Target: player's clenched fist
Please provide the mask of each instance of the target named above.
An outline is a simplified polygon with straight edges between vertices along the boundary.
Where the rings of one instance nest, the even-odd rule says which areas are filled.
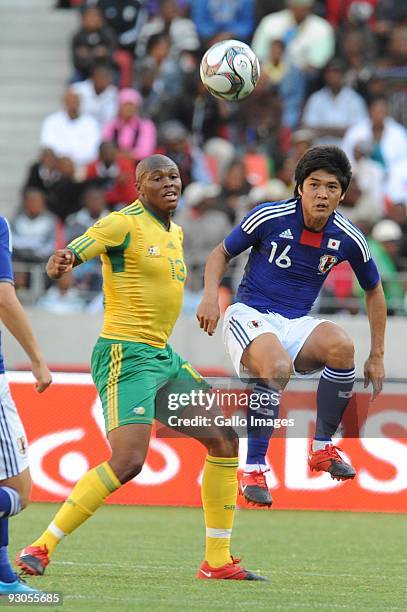
[[[216,329],[216,327],[220,317],[220,312],[219,307],[218,300],[203,298],[198,308],[196,316],[199,322],[201,328],[211,336],[212,336]]]
[[[75,257],[71,250],[65,248],[56,250],[52,256],[49,259],[46,266],[46,271],[49,277],[53,279],[59,279],[63,274],[72,270],[75,261]]]

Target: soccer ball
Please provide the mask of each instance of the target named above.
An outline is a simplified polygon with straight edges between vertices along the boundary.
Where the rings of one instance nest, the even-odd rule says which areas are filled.
[[[253,91],[258,81],[260,73],[260,67],[257,57],[248,45],[236,40],[227,40],[215,44],[207,50],[200,63],[200,76],[205,87],[215,97],[231,101],[244,99]]]

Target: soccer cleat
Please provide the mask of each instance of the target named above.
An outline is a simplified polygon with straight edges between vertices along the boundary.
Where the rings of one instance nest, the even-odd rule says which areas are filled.
[[[265,473],[270,470],[261,471],[260,468],[256,471],[252,472],[244,472],[241,477],[239,484],[240,491],[247,501],[255,505],[271,507],[272,503],[272,498],[266,482]]]
[[[231,556],[231,563],[226,564],[218,568],[213,568],[208,564],[206,560],[203,561],[197,573],[197,578],[202,579],[238,580],[246,580],[269,581],[269,579],[248,570],[239,565],[241,559]]]
[[[33,588],[26,584],[24,580],[17,576],[17,579],[11,583],[7,583],[0,581],[0,596],[15,594],[41,594],[44,592],[37,589]]]
[[[47,566],[50,562],[46,545],[42,547],[38,546],[28,546],[18,553],[15,560],[15,564],[22,569],[22,574],[35,575],[43,575]]]
[[[345,462],[338,453],[341,449],[331,444],[326,444],[324,449],[313,451],[311,448],[308,458],[308,464],[311,471],[325,471],[329,473],[333,479],[341,480],[354,479],[356,472],[353,467]]]

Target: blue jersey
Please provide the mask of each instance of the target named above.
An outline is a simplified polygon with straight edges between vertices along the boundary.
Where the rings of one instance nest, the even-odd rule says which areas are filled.
[[[366,290],[374,288],[380,281],[378,270],[373,260],[365,237],[361,231],[339,212],[334,210],[322,232],[313,232],[305,229],[301,199],[292,199],[283,201],[261,204],[253,209],[232,231],[224,241],[225,251],[233,257],[252,247],[243,277],[237,292],[236,301],[241,302],[262,312],[275,312],[290,319],[300,317],[309,313],[320,290],[331,269],[343,261],[348,260],[362,288]]]
[[[14,283],[14,279],[12,265],[12,244],[10,228],[7,221],[4,217],[0,217],[0,282],[9,282]],[[4,372],[4,362],[1,350],[1,342],[0,344],[0,374]]]

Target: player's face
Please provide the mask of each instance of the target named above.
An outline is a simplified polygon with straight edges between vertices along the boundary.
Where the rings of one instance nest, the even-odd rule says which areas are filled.
[[[174,165],[165,165],[157,168],[145,173],[140,185],[140,194],[145,202],[161,213],[170,213],[175,210],[179,200],[182,186],[181,180],[178,168]]]
[[[312,229],[321,229],[325,224],[331,214],[337,207],[344,196],[342,193],[341,186],[336,176],[323,170],[318,170],[311,173],[305,180],[302,186],[299,190],[301,196],[305,225]]]

